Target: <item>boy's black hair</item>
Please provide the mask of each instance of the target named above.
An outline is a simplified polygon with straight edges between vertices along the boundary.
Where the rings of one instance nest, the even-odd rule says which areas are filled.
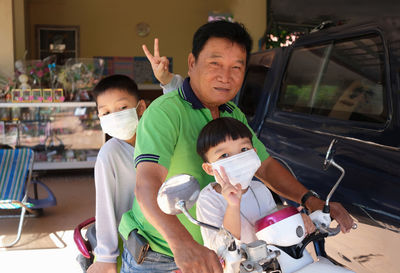
[[[197,152],[202,158],[204,162],[208,162],[206,155],[210,148],[214,147],[219,144],[223,142],[227,139],[235,140],[241,138],[249,138],[251,142],[253,136],[249,128],[243,123],[236,119],[228,117],[221,117],[223,118],[218,118],[211,121],[206,125],[204,126],[199,134],[197,142]]]
[[[137,85],[134,80],[133,80],[129,77],[125,75],[116,74],[114,75],[108,76],[104,78],[94,87],[93,92],[94,99],[97,101],[98,96],[106,92],[107,90],[112,89],[116,89],[124,91],[136,98],[139,102],[140,98],[139,93]]]
[[[246,51],[246,65],[252,48],[252,39],[243,24],[221,20],[215,21],[209,22],[201,26],[196,32],[193,37],[192,52],[196,60],[203,48],[207,41],[211,38],[225,38],[243,47]]]

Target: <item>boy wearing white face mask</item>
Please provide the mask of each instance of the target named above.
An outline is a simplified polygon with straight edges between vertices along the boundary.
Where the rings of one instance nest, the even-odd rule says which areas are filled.
[[[256,221],[277,210],[276,205],[271,193],[265,185],[252,179],[255,173],[261,164],[260,160],[252,144],[252,135],[249,129],[241,122],[233,118],[224,117],[215,119],[208,123],[200,132],[197,143],[197,151],[204,161],[202,167],[207,174],[214,176],[217,182],[211,183],[202,190],[197,201],[196,215],[198,220],[218,227],[223,225],[240,243],[249,243],[257,240],[254,226]],[[201,227],[201,232],[205,246],[217,252],[219,247],[224,245],[222,238],[216,231]],[[304,217],[307,232],[313,232],[313,226],[308,217]]]
[[[117,259],[119,255],[118,242],[119,235],[117,229],[122,214],[131,208],[134,196],[135,178],[136,174],[133,162],[134,149],[138,119],[143,113],[146,108],[144,101],[139,98],[137,84],[127,76],[119,75],[112,75],[101,80],[92,91],[97,104],[97,108],[101,126],[103,131],[112,137],[101,148],[98,154],[95,167],[96,205],[96,234],[97,244],[94,250],[96,261],[88,269],[88,273],[101,272],[117,272]]]
[[[117,230],[122,214],[132,208],[136,176],[136,172],[133,159],[136,136],[136,128],[139,120],[146,108],[144,100],[140,99],[136,83],[128,77],[123,75],[112,75],[101,80],[92,91],[97,104],[97,108],[101,126],[103,131],[112,137],[101,148],[98,154],[95,166],[96,208],[96,233],[97,245],[94,251],[97,260],[89,268],[87,273],[104,272],[117,272],[117,258],[119,254],[118,241],[119,235]],[[169,91],[164,89],[164,93]]]

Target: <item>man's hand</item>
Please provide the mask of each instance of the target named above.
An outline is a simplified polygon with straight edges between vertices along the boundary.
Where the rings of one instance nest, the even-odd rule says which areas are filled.
[[[340,203],[334,202],[329,202],[330,208],[330,214],[333,219],[335,219],[340,226],[342,233],[346,233],[350,232],[351,229],[354,224],[354,220],[353,219],[347,211]],[[311,197],[306,201],[306,206],[309,210],[313,211],[318,210],[322,210],[323,207],[325,203],[324,201],[319,199],[315,197]]]
[[[154,56],[151,54],[146,45],[142,45],[143,50],[146,56],[151,64],[152,69],[155,76],[160,82],[163,86],[167,84],[172,80],[173,76],[173,75],[169,70],[169,62],[168,58],[164,56],[160,57],[159,48],[159,42],[157,38],[155,38],[154,43]]]
[[[95,262],[88,268],[87,273],[117,273],[117,264],[115,263],[96,262]]]
[[[345,233],[351,232],[350,231],[354,224],[354,220],[353,219],[347,211],[340,203],[334,202],[330,202],[330,211],[331,217],[337,221],[340,226],[342,232]]]
[[[194,273],[198,272],[217,273],[222,273],[223,269],[215,252],[201,245],[194,241],[182,241],[179,245],[170,247],[174,255],[175,263],[182,273]]]

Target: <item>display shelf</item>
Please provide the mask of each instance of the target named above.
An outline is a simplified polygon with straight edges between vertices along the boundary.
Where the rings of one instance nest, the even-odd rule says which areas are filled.
[[[105,136],[101,129],[100,122],[97,116],[96,102],[57,102],[55,103],[0,103],[0,143],[14,147],[14,146],[31,147],[35,152],[35,157],[34,170],[78,169],[93,168],[99,150],[105,141]]]
[[[89,101],[85,102],[52,102],[32,103],[0,103],[0,107],[9,108],[13,108],[17,107],[20,108],[41,107],[74,107],[72,108],[81,107],[96,107],[96,103],[93,101]]]
[[[39,122],[44,123],[52,121],[48,119],[44,120],[38,119],[40,120],[18,120],[8,121],[4,121],[6,125],[7,124],[13,124],[17,125],[21,123],[21,122],[26,123],[35,123]]]
[[[33,168],[33,170],[51,170],[70,169],[87,169],[94,168],[95,162],[96,161],[78,161],[74,162],[35,162]]]
[[[15,146],[32,147],[35,151],[35,157],[34,170],[80,169],[93,168],[99,150],[105,141],[105,136],[101,129],[100,122],[97,116],[96,102],[92,101],[87,101],[77,102],[74,101],[70,102],[62,102],[22,103],[0,102],[0,144]],[[138,84],[141,97],[150,101],[163,94],[159,84]],[[50,149],[57,150],[55,152]]]

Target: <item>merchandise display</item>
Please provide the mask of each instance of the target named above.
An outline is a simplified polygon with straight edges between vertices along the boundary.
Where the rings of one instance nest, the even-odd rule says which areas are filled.
[[[104,66],[104,60],[100,58],[71,58],[66,61],[64,69],[58,76],[62,82],[65,90],[68,95],[66,100],[85,101],[91,100],[90,92],[101,78],[103,74]]]
[[[42,60],[17,60],[15,63],[15,72],[14,77],[8,78],[0,74],[0,102],[13,102],[17,103],[24,102],[52,102],[75,101],[92,101],[91,92],[96,83],[100,80],[103,74],[104,66],[104,60],[100,58],[72,58],[67,60],[64,66],[56,65],[56,56],[52,55]]]
[[[97,116],[97,112],[95,102],[66,102],[62,103],[0,103],[0,144],[15,147],[31,147],[35,152],[35,162],[34,169],[57,169],[80,168],[90,168],[94,166],[98,151],[104,142],[105,138],[100,126],[100,122]]]
[[[91,93],[94,87],[103,75],[105,61],[101,58],[73,58],[66,60],[65,65],[57,65],[55,56],[50,56],[42,60],[19,60],[15,62],[15,69],[13,78],[0,74],[0,146],[19,147],[31,147],[35,152],[34,170],[93,168],[100,148],[105,143],[105,136],[101,128],[96,106]],[[139,86],[144,98],[150,101],[162,94],[161,87],[157,86]]]

